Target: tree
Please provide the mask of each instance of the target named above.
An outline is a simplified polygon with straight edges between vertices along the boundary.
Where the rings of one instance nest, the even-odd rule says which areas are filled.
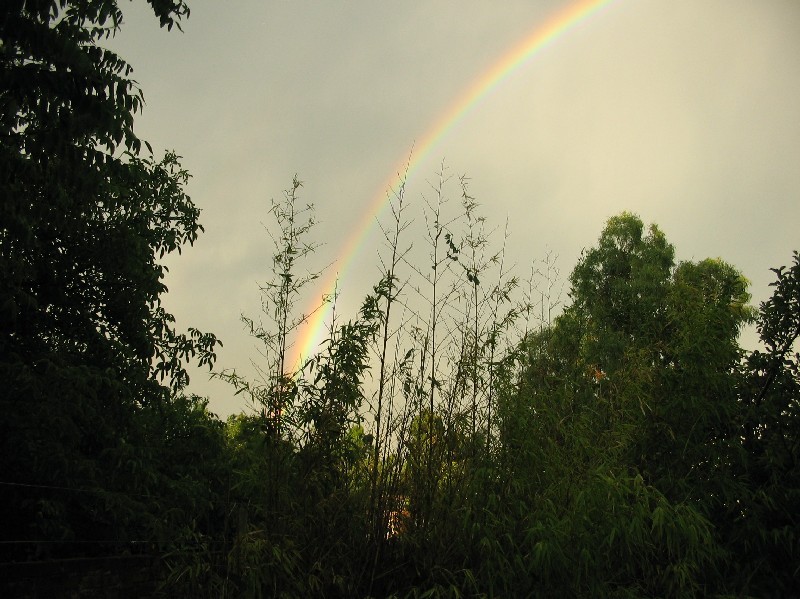
[[[131,441],[146,445],[153,430],[145,423],[154,414],[161,414],[189,380],[182,363],[191,357],[212,366],[218,342],[214,335],[190,329],[188,335],[177,332],[172,317],[160,304],[166,269],[158,259],[195,241],[200,231],[199,212],[184,190],[189,176],[173,152],[160,159],[141,155],[142,142],[133,131],[134,117],[144,103],[126,62],[98,44],[118,31],[123,17],[116,0],[67,0],[36,2],[11,0],[0,7],[0,311],[0,407],[4,479],[7,503],[17,509],[3,512],[4,529],[13,541],[124,539],[138,526],[115,523],[112,507],[134,493],[145,493],[158,477],[126,476],[130,468],[158,468],[152,462],[129,455]],[[190,12],[182,0],[148,0],[162,26],[170,28]]]
[[[536,496],[538,507],[519,550],[534,538],[533,555],[542,557],[549,588],[571,589],[565,594],[610,594],[614,588],[645,595],[692,595],[712,589],[727,590],[727,580],[715,574],[726,558],[723,515],[731,511],[744,490],[737,478],[741,420],[735,385],[740,354],[736,337],[751,315],[746,280],[734,268],[717,259],[674,264],[674,249],[654,224],[646,231],[639,217],[626,213],[609,219],[595,247],[585,251],[571,275],[571,305],[548,327],[527,337],[519,382],[501,400],[501,425],[507,484],[515,495]],[[606,547],[610,560],[596,560],[596,547]],[[574,563],[582,576],[562,578]]]
[[[566,311],[581,324],[579,355],[585,370],[599,383],[596,395],[610,428],[635,425],[629,448],[630,463],[642,472],[647,482],[654,484],[671,499],[713,497],[720,502],[725,494],[716,485],[727,478],[720,475],[731,468],[737,439],[736,424],[738,408],[735,387],[735,374],[740,356],[737,340],[741,327],[752,319],[746,281],[736,269],[720,260],[707,259],[698,263],[684,262],[674,267],[674,249],[654,224],[646,236],[640,218],[626,213],[610,219],[595,248],[585,253],[571,275],[574,304]]]
[[[674,249],[657,226],[651,225],[645,236],[643,222],[629,212],[609,219],[595,247],[585,252],[571,275],[573,309],[584,315],[591,332],[587,332],[585,351],[597,360],[596,365],[607,374],[617,368],[626,348],[633,344],[642,346],[659,337],[664,326],[664,302],[674,260]]]
[[[744,414],[742,431],[745,453],[744,467],[739,474],[748,484],[748,492],[731,513],[731,543],[737,559],[731,569],[732,575],[743,582],[747,591],[752,590],[770,598],[794,594],[798,575],[797,558],[800,553],[800,525],[797,518],[797,507],[800,503],[800,353],[797,348],[797,340],[800,335],[800,253],[794,251],[792,266],[772,269],[776,276],[773,295],[760,306],[756,325],[764,348],[749,353],[744,361],[739,389]]]

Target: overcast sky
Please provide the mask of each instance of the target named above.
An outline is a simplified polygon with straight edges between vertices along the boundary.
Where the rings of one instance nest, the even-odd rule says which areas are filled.
[[[797,1],[675,0],[619,0],[607,4],[557,38],[498,85],[448,131],[413,170],[406,197],[420,205],[443,160],[451,176],[469,175],[471,190],[492,222],[501,227],[510,218],[509,256],[521,269],[553,250],[566,277],[584,247],[593,246],[607,218],[627,209],[660,226],[683,259],[724,258],[749,277],[756,302],[769,296],[770,268],[789,263],[793,249],[800,249],[800,5]],[[280,198],[296,173],[303,182],[302,200],[316,204],[321,261],[335,261],[365,210],[386,192],[386,183],[412,149],[483,74],[571,2],[535,0],[516,1],[292,2],[194,0],[182,33],[162,31],[144,3],[122,3],[126,22],[112,45],[131,65],[148,102],[135,130],[158,150],[175,149],[193,176],[187,191],[200,209],[206,231],[194,246],[169,263],[167,306],[184,329],[191,326],[216,333],[224,342],[217,367],[247,370],[256,353],[239,320],[241,312],[255,316],[259,310],[258,282],[268,277],[271,243],[263,229],[270,198]],[[378,277],[377,235],[370,235],[341,279],[341,311],[352,311]],[[211,409],[224,416],[246,406],[221,382],[208,382],[206,372],[192,369],[192,391],[211,397]]]

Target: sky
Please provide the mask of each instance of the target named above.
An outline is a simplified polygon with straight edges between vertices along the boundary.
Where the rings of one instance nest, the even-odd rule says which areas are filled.
[[[738,268],[750,280],[755,303],[769,297],[772,267],[788,264],[800,244],[800,3],[793,0],[646,0],[611,0],[597,3],[489,85],[476,88],[526,42],[580,5],[574,1],[332,1],[194,0],[182,32],[161,30],[144,2],[120,3],[125,15],[121,31],[109,45],[131,64],[147,103],[134,128],[158,152],[175,149],[192,178],[186,190],[200,210],[205,231],[194,245],[169,258],[165,307],[177,317],[177,326],[213,332],[223,341],[215,370],[234,369],[248,375],[259,356],[239,317],[260,314],[259,282],[270,277],[272,249],[268,232],[270,199],[280,199],[296,174],[302,182],[301,202],[314,204],[317,221],[312,240],[323,244],[308,267],[330,266],[323,283],[307,291],[302,308],[309,308],[338,278],[337,312],[354,316],[363,297],[379,279],[379,222],[389,222],[385,199],[404,164],[412,163],[405,192],[413,221],[407,233],[410,244],[421,240],[425,228],[422,207],[442,167],[451,178],[445,193],[457,204],[459,175],[469,176],[470,191],[493,226],[510,228],[506,254],[523,276],[530,264],[552,251],[565,279],[584,249],[594,245],[607,219],[627,209],[663,229],[681,261],[720,257]],[[207,370],[192,369],[189,391],[210,397],[210,409],[223,417],[248,407],[226,384],[209,378]],[[755,344],[752,331],[742,344]]]

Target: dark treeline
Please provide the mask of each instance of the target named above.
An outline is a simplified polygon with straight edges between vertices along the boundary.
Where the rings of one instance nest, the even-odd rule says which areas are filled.
[[[297,310],[317,273],[306,269],[315,248],[313,207],[302,201],[299,179],[271,206],[274,269],[261,282],[263,314],[243,316],[244,327],[262,344],[255,380],[233,371],[213,371],[219,340],[211,333],[178,330],[159,300],[166,291],[161,257],[193,243],[200,233],[199,212],[185,192],[188,176],[174,152],[157,159],[132,128],[143,99],[123,59],[100,47],[123,20],[116,0],[6,1],[0,7],[0,191],[0,440],[3,464],[0,480],[0,579],[4,596],[209,597],[795,597],[800,561],[800,354],[800,255],[795,252],[788,267],[776,268],[772,296],[757,309],[750,306],[747,282],[734,267],[718,259],[676,263],[673,247],[659,229],[626,212],[611,219],[562,284],[552,255],[534,264],[528,277],[516,277],[505,254],[505,234],[486,221],[465,180],[449,181],[445,171],[417,211],[424,233],[409,241],[412,209],[402,187],[391,200],[376,284],[356,315],[334,314],[320,352],[295,366],[291,342],[308,317]],[[200,363],[233,386],[252,409],[222,422],[207,410],[207,400],[186,394],[188,362]],[[172,28],[190,13],[182,0],[148,0],[162,27]],[[747,352],[737,344],[742,327],[755,323],[762,349]]]

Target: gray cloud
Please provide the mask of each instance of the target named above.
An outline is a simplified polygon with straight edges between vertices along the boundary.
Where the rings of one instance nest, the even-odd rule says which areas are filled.
[[[769,267],[787,263],[800,238],[800,103],[800,5],[794,2],[689,2],[620,0],[605,7],[555,41],[496,88],[446,135],[414,172],[407,197],[418,205],[443,158],[453,175],[469,174],[472,191],[498,227],[511,215],[509,251],[522,270],[551,247],[558,255],[565,275],[583,248],[594,243],[607,217],[626,209],[662,226],[683,260],[719,256],[739,267],[752,282],[757,301],[768,296]],[[219,366],[246,368],[255,353],[238,320],[240,312],[258,313],[257,280],[263,280],[270,267],[270,244],[262,228],[269,197],[279,197],[296,172],[306,182],[302,199],[316,203],[319,218],[318,239],[326,243],[316,263],[335,257],[360,216],[410,150],[470,84],[564,3],[484,2],[333,3],[244,1],[227,3],[195,1],[183,35],[162,33],[144,5],[125,5],[126,23],[113,45],[133,66],[149,103],[136,129],[157,147],[176,149],[193,175],[188,192],[202,209],[206,234],[180,257],[170,258],[168,306],[183,325],[212,330],[224,340]],[[343,307],[353,309],[377,276],[376,247],[368,243],[343,282]],[[225,385],[206,382],[206,373],[194,372],[192,390],[212,396],[212,407],[224,415],[242,408]]]

